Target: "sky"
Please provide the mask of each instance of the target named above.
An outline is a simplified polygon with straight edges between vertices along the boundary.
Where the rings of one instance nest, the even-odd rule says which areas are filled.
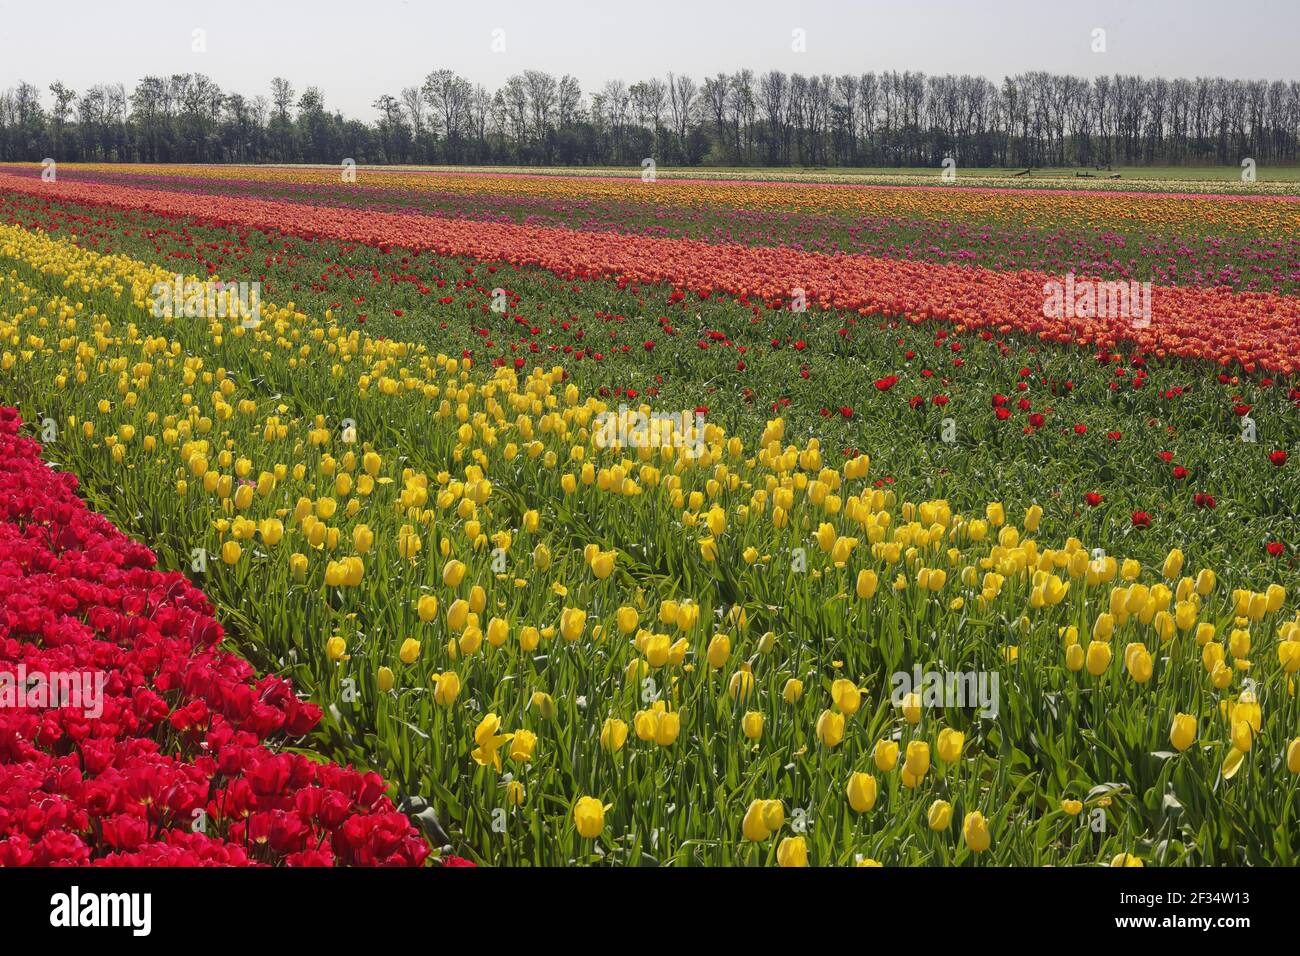
[[[965,0],[642,0],[495,2],[488,0],[226,0],[219,4],[189,0],[61,0],[56,5],[27,0],[0,0],[0,90],[24,80],[45,90],[56,79],[79,91],[97,82],[123,82],[129,90],[142,75],[204,72],[228,91],[268,95],[272,76],[285,76],[299,92],[310,84],[322,89],[327,107],[364,120],[373,119],[375,98],[421,82],[426,73],[445,66],[493,90],[511,74],[532,68],[576,75],[587,94],[615,77],[630,82],[676,71],[697,78],[744,67],[831,74],[910,69],[931,73],[974,73],[995,79],[1034,68],[1083,75],[1126,73],[1173,78],[1215,75],[1245,79],[1300,80],[1300,0]]]

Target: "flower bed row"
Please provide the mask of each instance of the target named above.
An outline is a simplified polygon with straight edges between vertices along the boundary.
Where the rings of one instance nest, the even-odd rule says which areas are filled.
[[[781,245],[808,252],[873,256],[897,260],[980,266],[998,271],[1072,272],[1115,280],[1147,279],[1162,285],[1186,285],[1295,294],[1300,288],[1300,237],[1280,240],[1269,235],[1119,232],[1094,221],[1028,225],[1012,220],[988,222],[928,218],[922,208],[909,215],[892,215],[881,209],[869,216],[850,209],[760,209],[685,201],[654,189],[631,190],[624,196],[589,197],[459,188],[459,181],[435,179],[420,185],[391,185],[394,173],[375,171],[341,189],[337,176],[325,180],[317,169],[307,178],[263,178],[261,171],[221,166],[185,177],[170,167],[60,166],[59,180],[207,195],[220,202],[229,196],[486,222],[516,223],[589,232],[697,239],[712,244]],[[1,214],[31,217],[56,209],[45,199],[0,194]],[[1250,197],[1228,197],[1223,201],[1250,202]]]
[[[625,199],[657,206],[683,203],[709,207],[732,206],[752,211],[767,210],[838,211],[864,215],[910,215],[967,221],[1002,222],[1012,219],[1045,225],[1067,223],[1204,230],[1209,226],[1252,235],[1286,236],[1293,232],[1300,209],[1295,182],[1258,182],[1247,185],[1237,181],[1186,183],[1094,180],[1037,178],[1030,187],[965,175],[951,182],[942,181],[938,167],[928,174],[850,176],[839,182],[805,174],[777,179],[756,178],[752,169],[737,177],[688,175],[659,168],[653,181],[643,181],[640,167],[615,175],[595,171],[449,168],[412,170],[398,167],[361,167],[356,182],[388,190],[439,191],[580,201]],[[280,167],[270,166],[94,163],[58,163],[58,177],[107,174],[177,180],[218,180],[234,175],[247,182],[281,185],[338,185],[342,181],[338,165]],[[39,179],[46,167],[31,163],[3,165],[4,172]]]
[[[1154,354],[1209,360],[1287,374],[1295,373],[1300,352],[1300,298],[1263,292],[1234,292],[1221,288],[1158,286],[1151,290],[1148,314],[1140,324],[1124,316],[1061,318],[1044,315],[1048,283],[1061,284],[1063,277],[1034,271],[1001,272],[974,267],[804,252],[784,247],[754,247],[494,223],[224,196],[217,215],[209,196],[85,183],[45,183],[0,172],[0,189],[60,200],[151,212],[388,248],[396,247],[541,268],[568,279],[615,279],[629,286],[663,282],[676,288],[674,296],[728,294],[744,302],[781,310],[801,295],[809,308],[836,308],[915,321],[937,319],[966,327],[1032,334],[1046,340],[1111,350],[1124,341]]]
[[[289,681],[258,676],[248,663],[218,648],[224,634],[206,597],[179,574],[158,572],[150,549],[130,540],[76,497],[77,479],[44,467],[38,443],[18,436],[19,416],[12,408],[0,408],[0,865],[422,865],[431,849],[405,815],[395,810],[381,776],[274,750],[272,742],[305,736],[321,718],[320,708],[298,700]]]

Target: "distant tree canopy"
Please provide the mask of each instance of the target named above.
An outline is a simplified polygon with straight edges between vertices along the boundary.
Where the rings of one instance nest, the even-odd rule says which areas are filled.
[[[80,94],[57,81],[44,93],[26,81],[0,94],[0,160],[37,162],[46,157],[71,161],[337,164],[346,158],[369,164],[639,165],[646,156],[665,166],[939,166],[949,155],[961,166],[1185,165],[1295,163],[1300,132],[1300,82],[1146,78],[1120,75],[1091,79],[1035,71],[1005,78],[1000,86],[983,77],[890,72],[837,76],[743,70],[696,80],[672,74],[628,84],[616,79],[585,95],[577,78],[531,70],[512,76],[494,93],[444,68],[430,73],[420,85],[381,95],[372,103],[378,118],[368,123],[328,109],[322,91],[275,77],[268,96],[226,92],[203,73],[144,77],[129,94],[122,84],[92,86]]]

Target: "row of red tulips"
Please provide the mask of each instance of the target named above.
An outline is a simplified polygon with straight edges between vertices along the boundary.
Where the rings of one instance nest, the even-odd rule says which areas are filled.
[[[20,436],[17,411],[0,407],[0,865],[422,865],[432,853],[426,841],[388,798],[382,776],[275,750],[274,742],[305,737],[321,719],[321,709],[296,697],[289,681],[258,676],[247,662],[220,649],[223,632],[206,597],[179,574],[155,571],[155,555],[83,505],[73,475],[51,471],[40,460],[40,445]]]

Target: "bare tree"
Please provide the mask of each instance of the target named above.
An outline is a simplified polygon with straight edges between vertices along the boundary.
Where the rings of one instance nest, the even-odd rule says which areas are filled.
[[[785,143],[784,132],[784,117],[789,83],[786,76],[782,71],[772,70],[760,77],[759,92],[759,101],[766,125],[768,152],[768,163],[775,166],[780,160],[782,147]]]
[[[537,70],[526,70],[523,78],[531,116],[532,133],[544,161],[550,162],[549,138],[553,125],[554,113],[558,104],[558,84],[554,77],[547,73]]]
[[[673,127],[683,159],[688,159],[690,154],[687,145],[689,128],[695,117],[698,91],[695,81],[690,76],[675,76],[670,72],[668,76],[669,105],[672,118]]]
[[[726,142],[726,135],[727,111],[731,86],[729,78],[725,73],[719,73],[714,77],[706,78],[702,88],[701,95],[714,122],[716,134],[719,142]]]
[[[457,161],[459,144],[472,94],[470,83],[449,69],[441,69],[428,74],[421,88],[421,94],[432,111],[436,122],[440,123],[442,134],[447,144],[447,162]]]

